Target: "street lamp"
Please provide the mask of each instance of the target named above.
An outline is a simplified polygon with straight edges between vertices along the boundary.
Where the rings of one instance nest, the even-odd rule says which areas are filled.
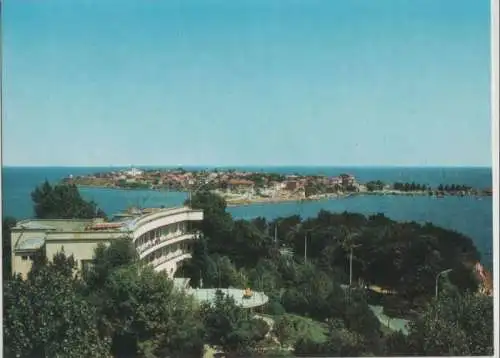
[[[308,233],[309,233],[316,229],[320,227],[320,225],[318,225],[316,226],[308,229],[304,229],[304,263],[308,262],[307,261],[307,247]],[[290,232],[291,233],[299,233],[302,225],[302,223],[299,223],[296,228],[292,228]]]
[[[453,270],[454,269],[447,269],[440,272],[436,275],[436,279],[435,282],[436,282],[435,287],[435,297],[437,300],[438,296],[438,287],[439,279],[441,276],[446,274]]]
[[[352,285],[352,267],[353,253],[353,249],[358,247],[362,245],[360,244],[356,245],[351,245],[350,248],[350,268],[349,283],[350,288]]]

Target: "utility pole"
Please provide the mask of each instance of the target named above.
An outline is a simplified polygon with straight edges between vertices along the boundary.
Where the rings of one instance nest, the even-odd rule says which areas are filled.
[[[352,284],[352,264],[353,252],[353,248],[351,245],[350,252],[350,270],[349,285],[351,288]]]
[[[356,245],[352,245],[351,243],[350,248],[350,263],[349,284],[350,288],[352,286],[352,282],[353,270],[352,271],[353,265],[352,266],[353,261],[353,249],[358,247],[362,245],[360,244]]]
[[[304,237],[304,263],[307,263],[307,232]]]

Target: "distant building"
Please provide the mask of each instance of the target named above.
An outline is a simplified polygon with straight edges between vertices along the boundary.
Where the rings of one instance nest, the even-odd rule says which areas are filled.
[[[331,178],[330,179],[330,184],[333,185],[342,185],[342,178],[338,177],[333,177]]]
[[[63,251],[67,255],[74,255],[79,270],[84,271],[92,265],[95,248],[101,243],[108,244],[114,240],[125,237],[131,238],[139,254],[139,258],[150,264],[157,271],[164,271],[171,278],[183,261],[191,257],[191,248],[196,236],[191,227],[191,222],[202,221],[204,212],[184,207],[172,209],[148,209],[125,212],[115,216],[115,221],[105,222],[101,219],[68,219],[52,220],[30,219],[18,222],[11,232],[12,258],[12,271],[25,277],[30,270],[35,255],[43,255],[50,261],[56,253]]]
[[[227,186],[228,190],[235,191],[240,191],[245,190],[243,191],[253,190],[255,185],[253,181],[249,180],[241,179],[232,179],[227,182]]]
[[[294,180],[290,180],[285,182],[285,189],[291,191],[295,190],[297,189],[299,185],[298,181]]]
[[[342,185],[345,186],[352,186],[354,185],[356,181],[354,176],[349,174],[341,174],[340,177],[342,181]]]
[[[134,177],[143,175],[143,171],[139,169],[135,168],[132,168],[124,173],[127,174],[125,175]]]

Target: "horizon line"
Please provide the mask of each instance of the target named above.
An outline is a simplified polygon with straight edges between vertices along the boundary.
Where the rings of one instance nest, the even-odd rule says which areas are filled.
[[[250,168],[485,168],[492,169],[494,165],[442,165],[438,164],[426,165],[402,165],[398,164],[390,165],[359,165],[353,164],[349,165],[327,164],[290,164],[286,165],[280,164],[268,164],[264,165],[260,164],[239,164],[235,165],[225,164],[191,164],[187,165],[179,164],[141,164],[133,165],[127,164],[123,165],[119,164],[101,165],[15,165],[2,165],[2,168],[142,168],[201,168]]]

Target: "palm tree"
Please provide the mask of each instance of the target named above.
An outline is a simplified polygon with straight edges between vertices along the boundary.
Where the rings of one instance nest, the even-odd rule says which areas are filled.
[[[353,249],[362,245],[358,244],[355,244],[355,239],[360,236],[360,232],[347,227],[348,226],[341,226],[342,239],[341,246],[344,250],[349,252],[350,260],[349,284],[350,288],[352,285],[352,265],[353,253]]]

